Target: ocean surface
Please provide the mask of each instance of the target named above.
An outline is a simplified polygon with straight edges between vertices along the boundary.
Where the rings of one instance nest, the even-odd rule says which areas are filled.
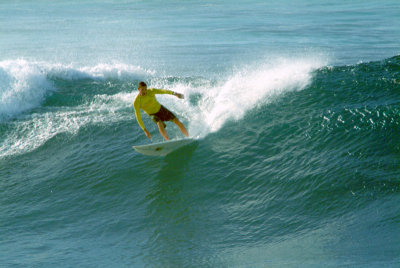
[[[94,0],[90,1],[2,0],[0,6],[0,267],[400,267],[400,4],[399,0],[367,1],[264,1],[258,0],[236,1],[140,1]],[[140,81],[144,81],[151,87],[168,89],[185,94],[184,101],[169,95],[159,95],[157,99],[180,118],[196,142],[164,157],[151,157],[138,154],[131,146],[163,141],[155,125],[145,114],[142,119],[154,138],[149,140],[137,124],[132,104]],[[181,139],[182,135],[176,126],[168,121],[167,130],[172,139]]]

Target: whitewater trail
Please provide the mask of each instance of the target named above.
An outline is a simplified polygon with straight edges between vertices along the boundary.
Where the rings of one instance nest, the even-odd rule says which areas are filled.
[[[303,89],[310,84],[313,71],[324,65],[320,60],[310,59],[291,60],[281,59],[269,64],[257,64],[246,66],[225,77],[221,77],[220,81],[201,80],[193,78],[179,78],[172,81],[167,77],[160,77],[155,73],[137,66],[122,64],[100,64],[93,66],[74,67],[70,65],[54,64],[43,62],[29,62],[25,60],[7,61],[0,62],[1,86],[0,122],[7,126],[0,142],[1,150],[0,157],[30,152],[38,148],[58,134],[65,133],[76,135],[83,126],[99,124],[105,126],[121,121],[130,121],[136,126],[131,103],[137,94],[136,85],[139,80],[146,80],[150,87],[165,88],[185,94],[186,98],[182,100],[164,95],[157,95],[158,100],[172,110],[187,124],[192,137],[202,138],[219,130],[228,120],[239,120],[250,110],[270,102],[286,92]],[[61,104],[71,93],[73,98],[81,97],[82,101],[67,106],[60,104],[43,104],[54,94],[59,94],[58,99]],[[85,91],[88,83],[91,88],[92,96]],[[194,103],[193,98],[197,99]]]

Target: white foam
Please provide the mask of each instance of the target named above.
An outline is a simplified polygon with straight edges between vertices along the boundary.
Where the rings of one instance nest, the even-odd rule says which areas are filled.
[[[156,83],[148,86],[159,88],[165,88],[185,94],[186,98],[182,100],[168,95],[159,95],[156,97],[186,123],[192,137],[204,137],[210,133],[218,131],[228,120],[240,120],[248,111],[270,102],[275,98],[286,92],[304,89],[312,80],[312,71],[324,65],[319,60],[284,60],[280,59],[266,64],[256,64],[244,67],[219,81],[199,80],[194,84],[190,82],[171,82],[166,79],[157,79]],[[0,157],[29,152],[38,148],[56,135],[62,133],[76,135],[81,128],[87,125],[99,124],[105,127],[110,124],[124,120],[136,125],[132,102],[138,93],[135,87],[131,92],[123,92],[112,95],[100,94],[79,106],[62,108],[58,107],[54,110],[49,109],[45,112],[30,114],[8,124],[7,130],[0,145]],[[115,65],[99,65],[92,67],[73,68],[62,65],[33,64],[25,61],[18,62],[0,62],[0,76],[1,82],[10,85],[6,91],[2,91],[2,97],[9,91],[15,95],[14,99],[4,99],[0,100],[9,105],[0,111],[7,113],[13,112],[17,113],[34,106],[33,102],[39,103],[46,92],[53,89],[46,79],[46,74],[53,74],[66,79],[81,79],[85,77],[102,79],[107,77],[116,78],[121,78],[134,75],[151,77],[150,72],[139,73],[140,68],[131,66],[119,67]],[[171,136],[180,134],[178,128],[170,128]],[[200,96],[200,100],[195,103],[190,101],[192,95]],[[15,106],[15,112],[11,109]]]
[[[180,110],[180,113],[186,115],[189,122],[189,132],[194,136],[203,137],[208,134],[217,131],[229,120],[240,120],[250,110],[270,102],[276,97],[286,92],[305,89],[304,88],[311,83],[312,71],[324,65],[322,61],[314,59],[300,59],[296,60],[278,59],[272,63],[264,64],[257,64],[253,66],[247,66],[236,72],[216,85],[211,87],[207,84],[203,87],[193,87],[180,84],[173,86],[173,90],[182,92],[187,95],[194,94],[200,94],[202,97],[197,106],[192,106],[187,99],[183,104],[178,101],[174,101],[174,105]]]
[[[8,123],[8,132],[5,136],[5,140],[0,145],[0,158],[6,156],[21,154],[33,151],[43,145],[52,138],[58,134],[64,133],[73,136],[77,134],[81,128],[90,125],[94,125],[98,124],[105,127],[110,124],[124,120],[129,120],[132,116],[131,112],[123,111],[126,107],[126,103],[120,99],[120,93],[114,96],[100,95],[96,96],[94,100],[73,108],[58,108],[54,111],[50,111],[43,113],[35,113],[20,119],[20,120]]]
[[[88,66],[78,67],[71,64],[70,65],[56,64],[45,64],[50,76],[55,76],[64,79],[68,80],[91,79],[120,79],[124,80],[129,79],[145,79],[154,74],[155,71],[147,70],[139,66],[135,66],[127,64],[119,63],[115,63],[113,64],[98,64],[94,66]]]
[[[53,90],[51,83],[50,84],[46,77],[46,72],[37,65],[23,60],[17,60],[13,61],[4,61],[0,62],[0,120],[6,118],[12,117],[20,113],[38,106],[43,100],[47,92]]]
[[[24,112],[40,106],[47,94],[55,90],[50,79],[52,77],[69,80],[82,79],[117,79],[121,80],[144,79],[151,77],[152,71],[145,70],[140,67],[118,63],[114,64],[100,64],[93,66],[74,67],[73,65],[53,64],[45,62],[31,62],[21,59],[19,60],[0,61],[0,122],[7,124],[7,131],[0,141],[0,157],[30,152],[41,146],[56,135],[62,133],[76,135],[81,128],[89,124],[106,124],[133,117],[131,112],[121,112],[135,96],[137,92],[129,93],[120,93],[113,95],[98,95],[80,106],[64,108],[58,106],[56,110],[46,109],[41,112],[20,117],[15,121],[6,120]]]
[[[67,80],[88,79],[119,79],[123,80],[142,79],[144,80],[152,76],[154,72],[140,67],[121,63],[107,64],[100,64],[93,66],[79,66],[49,63],[45,62],[32,62],[23,59],[0,61],[0,121],[5,119],[10,118],[37,107],[41,105],[47,94],[55,90],[52,83],[48,77],[54,77]]]

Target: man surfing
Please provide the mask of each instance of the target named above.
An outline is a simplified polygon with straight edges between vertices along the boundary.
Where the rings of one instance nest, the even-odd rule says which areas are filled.
[[[177,125],[182,133],[187,137],[189,136],[187,131],[185,127],[173,113],[159,103],[155,98],[155,94],[168,94],[173,95],[181,99],[184,98],[183,94],[177,93],[169,90],[161,89],[147,88],[146,82],[140,82],[138,86],[139,93],[135,99],[133,103],[134,108],[137,121],[139,125],[143,130],[148,138],[151,140],[151,136],[149,132],[145,127],[141,118],[141,109],[146,112],[157,125],[162,136],[168,141],[169,137],[165,129],[166,125],[165,125],[164,121],[171,121]]]

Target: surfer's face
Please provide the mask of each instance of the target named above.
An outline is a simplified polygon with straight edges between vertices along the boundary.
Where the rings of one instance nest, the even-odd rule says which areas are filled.
[[[145,86],[138,86],[138,89],[140,93],[140,95],[146,95],[147,89],[147,87]]]

